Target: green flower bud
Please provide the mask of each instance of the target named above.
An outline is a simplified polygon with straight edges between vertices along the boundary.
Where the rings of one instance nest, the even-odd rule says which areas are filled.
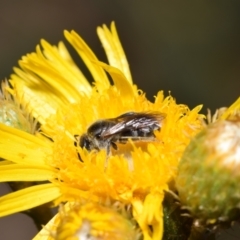
[[[7,88],[9,88],[8,82],[4,81],[1,88],[0,89],[0,123],[25,131],[25,132],[34,133],[34,132],[36,128],[36,123],[32,117],[30,115],[25,109],[23,106],[21,106],[17,99],[14,98],[7,90]]]
[[[234,219],[236,213],[235,209],[240,207],[240,121],[239,116],[231,120],[220,120],[210,125],[203,130],[192,140],[184,153],[179,165],[179,172],[176,181],[176,185],[178,190],[181,203],[188,208],[194,219],[199,219],[205,223],[214,223],[218,220],[229,220]]]

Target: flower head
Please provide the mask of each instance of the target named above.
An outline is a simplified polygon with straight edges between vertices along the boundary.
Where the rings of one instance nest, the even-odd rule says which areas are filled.
[[[132,214],[139,225],[145,239],[161,239],[163,231],[162,202],[164,195],[164,191],[168,190],[168,182],[176,176],[178,163],[185,148],[193,136],[203,127],[202,120],[203,116],[199,114],[201,105],[191,110],[185,105],[177,104],[172,96],[164,97],[163,92],[158,92],[154,102],[150,102],[143,93],[132,82],[127,62],[116,32],[115,25],[111,24],[111,31],[105,26],[97,30],[108,57],[110,65],[100,62],[82,39],[74,32],[65,32],[66,37],[86,64],[95,81],[94,86],[90,85],[72,60],[64,45],[60,43],[58,47],[52,46],[45,41],[41,42],[43,50],[38,46],[36,52],[26,56],[19,62],[21,69],[16,68],[11,83],[23,102],[27,103],[28,111],[42,124],[41,129],[42,133],[35,136],[5,127],[0,125],[1,138],[4,134],[10,141],[3,143],[6,150],[16,145],[20,146],[13,153],[2,151],[0,156],[14,162],[7,167],[16,182],[16,177],[12,170],[22,166],[21,179],[27,181],[31,178],[23,174],[31,165],[33,172],[36,167],[49,172],[39,173],[39,179],[49,180],[51,183],[35,186],[29,190],[21,190],[34,197],[31,191],[38,191],[37,187],[42,186],[42,191],[46,193],[51,189],[52,193],[48,197],[47,201],[57,199],[57,204],[61,201],[77,202],[81,199],[96,203],[108,200],[112,202],[118,201],[126,205],[132,206]],[[140,112],[158,112],[166,116],[164,120],[160,131],[155,132],[156,137],[154,141],[141,142],[129,141],[123,145],[119,144],[119,150],[108,156],[104,150],[91,152],[74,145],[74,135],[81,135],[85,133],[89,125],[99,119],[113,118],[129,111]],[[15,193],[2,198],[1,209],[11,208],[6,214],[28,208],[33,207],[33,203],[23,206],[19,202],[19,208],[15,208],[9,202],[14,199],[17,203]],[[114,85],[111,85],[106,72],[111,76]],[[33,154],[37,150],[40,154],[36,160]],[[45,203],[46,199],[41,199],[37,204]],[[18,138],[13,142],[14,136]]]
[[[117,240],[138,240],[139,234],[135,229],[136,227],[134,222],[127,218],[127,215],[119,212],[118,213],[116,209],[90,202],[91,203],[82,204],[76,203],[67,210],[62,208],[59,215],[59,222],[55,232],[53,234],[54,239],[59,240],[81,239],[106,240],[116,239]]]
[[[10,87],[7,81],[2,81],[0,88],[0,122],[6,125],[14,127],[33,134],[36,129],[36,123],[30,114],[26,111],[24,106],[21,105],[19,100],[15,97],[14,97],[6,90]]]
[[[189,210],[193,217],[205,224],[213,224],[219,221],[233,220],[238,212],[234,210],[239,207],[240,198],[239,185],[240,176],[239,172],[240,162],[240,98],[227,109],[220,111],[222,113],[216,115],[214,122],[210,124],[198,134],[192,140],[186,149],[179,164],[179,172],[176,181],[181,201]]]

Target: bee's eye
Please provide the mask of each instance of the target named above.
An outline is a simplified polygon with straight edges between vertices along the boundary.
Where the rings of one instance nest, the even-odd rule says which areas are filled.
[[[80,147],[85,148],[89,151],[92,150],[90,148],[91,142],[88,137],[87,135],[82,135],[79,142]]]
[[[97,139],[100,139],[102,137],[100,136],[102,135],[99,134],[95,135],[96,140]]]

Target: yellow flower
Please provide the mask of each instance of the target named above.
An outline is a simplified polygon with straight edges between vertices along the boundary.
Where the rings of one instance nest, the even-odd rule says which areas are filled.
[[[178,105],[171,96],[165,98],[162,91],[158,92],[153,103],[147,100],[145,94],[133,85],[127,61],[120,43],[113,23],[110,30],[105,26],[98,28],[98,34],[105,49],[110,65],[100,62],[82,39],[74,31],[70,32],[65,31],[66,38],[72,45],[87,66],[94,79],[94,86],[91,86],[71,58],[63,43],[57,46],[52,46],[42,39],[41,43],[43,50],[38,45],[36,52],[23,57],[19,63],[21,69],[15,67],[15,73],[11,79],[11,83],[21,100],[27,107],[28,111],[42,124],[42,134],[32,135],[23,132],[0,124],[0,137],[1,157],[12,162],[3,162],[0,171],[4,169],[8,172],[0,177],[0,181],[41,181],[46,180],[50,182],[19,191],[0,198],[0,215],[2,216],[33,207],[52,200],[57,199],[56,203],[63,201],[76,202],[82,199],[93,202],[101,202],[108,199],[132,206],[132,213],[142,231],[145,240],[152,239],[160,240],[163,232],[162,203],[164,192],[168,190],[168,182],[175,177],[179,160],[190,139],[202,128],[202,115],[199,115],[201,105],[191,110],[185,105]],[[105,151],[89,152],[74,145],[74,135],[81,135],[86,132],[89,125],[99,119],[112,118],[129,111],[140,112],[159,112],[165,116],[161,130],[156,132],[156,141],[138,143],[129,141],[126,145],[119,146],[119,151],[114,152],[107,158]],[[114,85],[111,85],[106,72],[111,76]],[[78,159],[80,153],[82,161]]]
[[[72,240],[83,239],[110,240],[114,239],[119,240],[135,240],[139,239],[139,234],[136,228],[136,224],[130,220],[128,215],[124,209],[117,210],[117,206],[113,208],[90,202],[85,204],[75,203],[73,205],[69,206],[60,208],[60,212],[58,218],[58,222],[56,230],[51,233],[52,237],[57,240]]]

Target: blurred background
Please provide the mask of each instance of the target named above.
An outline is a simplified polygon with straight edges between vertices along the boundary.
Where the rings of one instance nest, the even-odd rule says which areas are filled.
[[[109,26],[110,22],[114,20],[122,43],[129,61],[134,81],[147,95],[151,101],[158,90],[164,90],[166,96],[170,90],[171,95],[176,98],[177,102],[187,104],[191,109],[199,104],[204,104],[203,113],[209,108],[213,111],[217,108],[224,106],[228,106],[240,96],[240,0],[225,0],[211,1],[206,0],[196,1],[160,0],[125,1],[119,0],[43,0],[39,1],[21,0],[0,0],[0,79],[9,78],[13,67],[18,65],[18,60],[24,55],[33,51],[42,38],[55,45],[64,38],[63,29],[71,30],[73,29],[81,35],[101,60],[106,61],[104,53],[96,34],[96,27],[105,23]],[[0,219],[0,239],[8,240],[13,239],[31,239],[36,231],[30,219],[21,213]],[[231,229],[231,235],[228,231],[228,239],[239,239],[240,235],[236,235],[237,230]],[[4,194],[11,190],[4,184],[0,194]],[[227,239],[222,235],[216,239]],[[17,230],[16,226],[21,226]]]

